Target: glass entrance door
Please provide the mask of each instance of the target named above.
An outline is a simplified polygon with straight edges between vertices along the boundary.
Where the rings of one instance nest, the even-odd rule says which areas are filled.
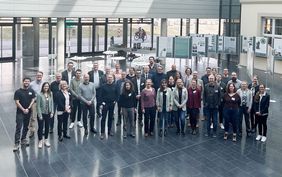
[[[12,58],[12,49],[13,51],[12,43],[13,39],[12,34],[13,36],[12,26],[0,26],[0,59],[3,58]]]

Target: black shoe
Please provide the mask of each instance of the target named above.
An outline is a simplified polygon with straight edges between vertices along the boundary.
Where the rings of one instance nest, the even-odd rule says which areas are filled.
[[[29,146],[29,143],[26,139],[21,141],[21,146],[29,147],[27,146]]]
[[[95,134],[97,133],[96,129],[94,128],[90,130],[92,131],[91,132]]]
[[[159,132],[159,136],[162,137],[162,130],[160,128]]]
[[[167,130],[164,130],[164,135],[166,138],[167,134]]]
[[[135,134],[134,135],[133,133],[129,135],[133,138],[135,138]]]
[[[84,133],[86,137],[88,134],[88,129],[85,129],[85,133]]]
[[[59,136],[58,140],[61,142],[63,141],[63,136]]]
[[[64,135],[63,137],[67,139],[68,139],[72,138],[68,135]]]
[[[34,136],[34,132],[30,132],[29,137],[29,138],[33,138]]]

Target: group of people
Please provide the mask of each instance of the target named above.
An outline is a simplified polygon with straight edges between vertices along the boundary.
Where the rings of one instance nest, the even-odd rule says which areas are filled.
[[[140,127],[144,126],[145,137],[152,136],[156,133],[160,136],[167,136],[169,128],[176,126],[176,134],[184,136],[186,132],[185,119],[189,119],[188,127],[192,127],[190,132],[193,136],[199,132],[200,109],[203,108],[202,120],[206,120],[205,127],[205,136],[217,137],[217,125],[224,130],[224,140],[228,139],[230,125],[232,125],[232,140],[236,141],[237,136],[242,136],[242,122],[244,117],[247,137],[258,130],[256,140],[266,141],[268,111],[270,98],[265,89],[265,85],[260,84],[256,75],[249,84],[245,81],[240,81],[234,71],[229,77],[228,69],[223,69],[223,74],[219,74],[215,68],[206,67],[206,74],[199,78],[197,72],[187,67],[183,74],[176,69],[176,65],[171,65],[171,70],[165,73],[163,67],[155,62],[154,57],[150,57],[148,66],[141,68],[129,68],[128,72],[120,70],[120,65],[116,64],[113,72],[110,67],[105,67],[105,72],[99,69],[98,63],[93,63],[93,69],[83,75],[80,69],[74,70],[72,61],[68,63],[65,71],[56,74],[55,79],[52,83],[43,82],[43,72],[38,71],[34,82],[29,78],[24,78],[22,87],[15,92],[14,97],[17,109],[16,116],[16,126],[14,151],[18,151],[20,145],[25,146],[30,145],[26,137],[29,130],[29,138],[33,138],[36,130],[36,120],[38,124],[37,132],[38,136],[38,148],[51,147],[48,135],[53,132],[55,116],[57,119],[57,126],[58,140],[69,139],[68,128],[73,130],[75,123],[80,128],[84,128],[85,137],[91,132],[97,135],[98,131],[95,128],[95,118],[101,118],[100,132],[100,139],[104,139],[106,131],[109,136],[113,136],[112,126],[114,118],[114,111],[117,106],[117,126],[123,125],[123,137],[135,137],[136,121]],[[158,120],[158,132],[154,132],[156,116]]]

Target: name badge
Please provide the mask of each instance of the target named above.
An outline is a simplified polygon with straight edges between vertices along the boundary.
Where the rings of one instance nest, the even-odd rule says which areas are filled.
[[[221,89],[222,90],[223,90],[222,86]]]
[[[235,98],[231,98],[232,101],[235,101]]]
[[[128,96],[130,97],[132,95],[131,92]]]
[[[143,84],[145,83],[141,83],[141,86],[145,85]]]
[[[27,93],[30,95],[32,95],[32,92]]]
[[[196,90],[192,92],[195,94],[196,92]]]
[[[218,90],[215,90],[215,93],[218,93]]]

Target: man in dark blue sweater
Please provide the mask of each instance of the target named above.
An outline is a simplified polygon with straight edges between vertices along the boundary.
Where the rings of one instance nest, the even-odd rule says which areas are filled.
[[[114,82],[114,78],[113,74],[108,74],[107,77],[107,81],[101,88],[101,94],[102,106],[101,104],[102,110],[101,131],[101,134],[100,139],[104,139],[105,135],[105,123],[107,115],[108,113],[108,134],[109,136],[113,136],[113,134],[111,131],[113,117],[114,107],[115,109],[115,104],[117,101],[119,95],[117,94],[119,93],[115,83]]]
[[[152,76],[153,86],[155,90],[156,92],[160,86],[161,82],[161,80],[166,79],[166,74],[163,73],[163,68],[160,64],[157,68],[157,73],[156,73]]]

